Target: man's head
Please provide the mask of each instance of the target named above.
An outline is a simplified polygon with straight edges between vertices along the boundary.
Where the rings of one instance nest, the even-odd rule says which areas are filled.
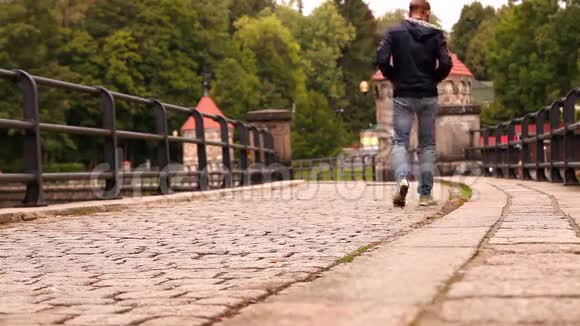
[[[430,4],[428,0],[412,0],[410,4],[409,11],[409,16],[413,18],[425,21],[429,21],[431,14],[431,9]]]

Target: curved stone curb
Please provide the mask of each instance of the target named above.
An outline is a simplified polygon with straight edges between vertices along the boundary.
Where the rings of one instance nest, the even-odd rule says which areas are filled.
[[[479,181],[471,186],[478,193],[471,202],[467,202],[464,206],[427,226],[414,231],[369,253],[355,259],[353,263],[340,265],[325,273],[318,279],[310,283],[301,283],[294,285],[261,303],[243,309],[239,315],[220,324],[224,326],[267,325],[287,326],[318,325],[405,325],[411,323],[417,316],[423,305],[429,304],[455,273],[475,255],[481,243],[492,227],[500,218],[508,197],[485,182]]]
[[[296,187],[306,183],[300,179],[296,181],[286,181],[236,188],[212,190],[204,192],[187,192],[161,196],[151,196],[135,198],[126,198],[118,200],[94,201],[80,202],[65,204],[54,205],[46,207],[32,208],[16,208],[0,209],[0,225],[18,222],[28,221],[56,216],[88,215],[103,212],[117,211],[130,208],[148,206],[157,204],[185,202],[199,200],[211,200],[218,199],[233,194],[243,192],[249,192],[261,190],[277,190]]]

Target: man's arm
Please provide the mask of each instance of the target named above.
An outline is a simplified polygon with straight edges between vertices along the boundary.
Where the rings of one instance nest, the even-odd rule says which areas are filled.
[[[447,46],[446,40],[444,35],[441,35],[438,43],[437,54],[438,66],[435,71],[435,77],[437,82],[443,81],[449,74],[453,66],[451,58],[448,51]]]
[[[391,64],[392,48],[392,37],[390,31],[387,31],[385,36],[383,40],[379,44],[377,51],[377,64],[384,77],[392,81],[393,73],[393,68]]]

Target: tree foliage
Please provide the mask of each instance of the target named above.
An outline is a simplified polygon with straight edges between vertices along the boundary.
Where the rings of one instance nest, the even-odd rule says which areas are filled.
[[[490,6],[485,7],[479,2],[477,1],[470,4],[464,5],[458,22],[453,27],[451,38],[451,48],[461,60],[466,60],[469,44],[476,34],[482,22],[486,21],[486,20],[495,16],[495,9]]]
[[[109,89],[192,107],[202,94],[202,74],[207,71],[213,73],[212,95],[225,114],[232,118],[244,119],[247,111],[270,108],[293,109],[296,113],[294,128],[313,130],[312,121],[324,122],[316,136],[293,133],[295,137],[303,137],[295,153],[296,157],[319,155],[325,156],[337,152],[345,143],[345,137],[328,137],[320,134],[327,132],[331,135],[342,134],[344,128],[333,112],[336,103],[346,103],[345,73],[340,63],[344,52],[355,38],[355,29],[342,15],[333,2],[329,0],[309,16],[301,14],[302,1],[286,6],[271,0],[135,0],[14,0],[0,5],[0,67],[4,69],[23,69],[35,74],[77,83],[103,86]],[[103,119],[98,100],[43,88],[41,92],[41,112],[43,121],[76,125],[100,127]],[[96,164],[102,152],[99,138],[50,135],[43,138],[47,163],[71,161],[81,162],[88,166]],[[130,130],[153,130],[154,126],[148,109],[118,101],[118,127]],[[19,91],[8,82],[0,81],[0,118],[20,118]],[[19,135],[13,131],[0,130],[0,140],[4,145],[0,150],[1,167],[18,164],[18,141],[10,141]],[[127,158],[139,165],[148,155],[149,145],[122,142]],[[185,117],[170,119],[170,129],[178,129]]]
[[[342,15],[355,29],[355,38],[343,51],[343,55],[339,62],[342,67],[344,75],[343,79],[347,92],[344,100],[336,103],[331,103],[335,108],[344,112],[343,117],[346,126],[351,136],[352,141],[357,138],[360,131],[367,128],[375,122],[375,105],[373,97],[367,94],[363,94],[358,91],[360,82],[367,80],[374,74],[376,68],[373,63],[375,62],[374,54],[378,40],[376,33],[376,20],[366,2],[362,0],[333,0]]]
[[[501,109],[495,117],[500,118],[508,118],[539,109],[559,97],[564,95],[577,84],[579,54],[578,49],[580,42],[580,26],[577,21],[580,14],[580,7],[577,1],[572,1],[567,5],[563,5],[557,0],[529,0],[518,4],[513,4],[502,12],[492,37],[486,48],[486,57],[489,62],[491,75],[494,81],[495,90]]]

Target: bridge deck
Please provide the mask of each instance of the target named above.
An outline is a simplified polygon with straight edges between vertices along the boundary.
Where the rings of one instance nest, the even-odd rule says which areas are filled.
[[[443,208],[418,209],[412,205],[404,210],[396,210],[389,204],[390,188],[378,185],[313,185],[269,191],[255,191],[232,194],[221,199],[170,204],[76,217],[58,217],[8,225],[0,229],[0,325],[40,324],[91,325],[402,325],[410,324],[433,325],[579,324],[580,320],[580,241],[577,224],[580,220],[580,189],[549,184],[483,178],[466,180],[475,191],[473,199],[457,210],[441,218],[430,219]],[[351,261],[350,253],[376,243],[381,244]],[[439,197],[445,197],[450,188],[438,186]]]

